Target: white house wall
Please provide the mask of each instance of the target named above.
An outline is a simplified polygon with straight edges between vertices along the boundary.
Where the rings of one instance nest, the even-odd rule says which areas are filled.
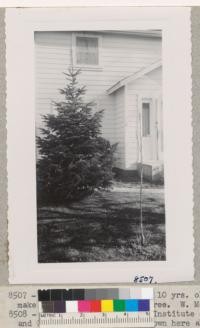
[[[102,36],[101,63],[101,68],[98,70],[83,70],[79,78],[80,83],[87,86],[87,96],[88,100],[96,100],[99,109],[104,108],[104,115],[102,132],[104,137],[109,139],[111,142],[115,142],[114,112],[112,100],[113,97],[106,94],[106,90],[121,79],[158,60],[161,56],[161,40],[156,38],[148,38],[136,37],[129,35],[125,35],[97,33]],[[36,76],[36,113],[37,129],[42,125],[41,118],[41,114],[46,114],[54,110],[52,102],[61,99],[58,89],[65,87],[65,78],[62,73],[67,71],[68,67],[72,64],[72,32],[35,32],[35,54]]]
[[[125,169],[135,169],[139,158],[137,129],[138,127],[138,105],[139,97],[143,96],[146,97],[156,97],[161,96],[162,90],[162,73],[161,68],[159,68],[136,80],[132,83],[130,83],[125,87],[127,88],[126,95],[126,136]]]
[[[138,139],[137,135],[138,123],[137,116],[138,118],[138,97],[132,85],[127,85],[126,88],[126,124],[125,135],[126,145],[125,150],[126,148],[125,157],[125,169],[136,169],[136,164],[138,161]]]
[[[117,144],[116,159],[116,165],[118,168],[125,169],[125,148],[126,146],[125,129],[125,87],[123,87],[119,89],[113,94],[114,99],[115,117],[114,124],[115,122],[115,139],[118,145]]]
[[[153,83],[153,81],[156,82],[157,86],[159,89],[160,92],[162,88],[162,68],[160,67],[156,69],[147,74],[147,77],[151,79],[152,81]]]

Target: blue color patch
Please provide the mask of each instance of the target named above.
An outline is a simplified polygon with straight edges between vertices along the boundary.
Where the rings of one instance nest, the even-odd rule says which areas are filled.
[[[125,311],[128,312],[137,312],[138,310],[138,300],[133,300],[129,299],[131,300],[125,300]]]
[[[148,300],[139,300],[138,305],[138,311],[150,311],[150,301]]]

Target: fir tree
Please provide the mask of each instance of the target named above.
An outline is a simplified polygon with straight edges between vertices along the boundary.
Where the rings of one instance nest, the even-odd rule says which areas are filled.
[[[101,123],[103,110],[94,112],[94,103],[85,103],[83,97],[86,92],[86,88],[78,86],[77,77],[80,71],[69,69],[68,73],[65,73],[67,80],[67,86],[59,91],[64,96],[64,100],[59,102],[55,103],[55,114],[43,115],[44,128],[40,129],[42,133],[37,138],[37,144],[39,152],[39,157],[37,165],[37,179],[38,201],[44,203],[51,203],[63,204],[67,202],[80,199],[91,193],[96,189],[104,189],[110,187],[113,176],[112,170],[116,145],[111,145],[109,141],[105,139],[101,136]]]

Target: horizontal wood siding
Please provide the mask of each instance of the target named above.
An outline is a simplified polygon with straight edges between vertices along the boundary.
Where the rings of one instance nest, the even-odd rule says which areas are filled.
[[[136,165],[138,157],[138,140],[137,136],[138,122],[138,97],[130,84],[126,86],[126,138],[126,148],[125,161],[125,165],[126,169],[136,169]]]
[[[161,88],[162,88],[162,68],[160,67],[147,74],[147,77],[151,79],[152,81],[156,82],[160,92]]]
[[[101,61],[101,68],[92,70],[83,69],[79,77],[79,81],[81,85],[85,85],[87,89],[87,100],[95,100],[99,109],[104,109],[104,118],[102,124],[102,130],[103,136],[107,138],[112,142],[117,141],[115,138],[114,113],[115,109],[113,105],[113,97],[106,94],[106,90],[121,79],[131,74],[161,58],[161,40],[159,39],[136,37],[129,35],[118,35],[110,33],[111,34],[102,34]],[[36,78],[36,115],[37,129],[42,125],[41,114],[45,114],[54,111],[53,102],[62,99],[59,93],[59,89],[65,87],[65,77],[63,73],[67,71],[68,67],[72,64],[72,32],[35,32],[35,56]],[[102,33],[96,33],[98,36]]]

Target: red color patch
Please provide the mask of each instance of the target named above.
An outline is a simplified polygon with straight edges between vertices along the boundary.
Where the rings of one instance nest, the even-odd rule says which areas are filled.
[[[90,312],[101,312],[101,301],[97,300],[92,300],[94,301],[89,301],[91,302],[90,306],[91,306],[90,310],[92,311]]]

